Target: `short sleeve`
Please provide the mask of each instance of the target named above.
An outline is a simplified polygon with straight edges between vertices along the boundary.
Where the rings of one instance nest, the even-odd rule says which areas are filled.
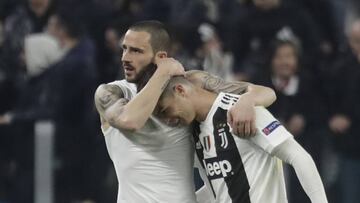
[[[135,85],[131,83],[126,82],[126,80],[122,80],[118,81],[115,81],[107,84],[114,85],[115,85],[119,86],[122,91],[124,95],[124,99],[125,98],[129,100],[133,98],[136,94],[136,85]]]
[[[282,143],[289,138],[293,137],[291,133],[287,131],[287,130],[266,108],[262,107],[255,107],[256,119],[257,134],[253,137],[249,139],[254,143],[266,151],[267,152],[271,154],[275,147],[276,147]]]

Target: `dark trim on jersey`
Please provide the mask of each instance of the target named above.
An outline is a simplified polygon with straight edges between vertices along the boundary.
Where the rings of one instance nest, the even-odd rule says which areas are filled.
[[[221,100],[222,103],[227,105],[231,103],[224,100]]]
[[[238,99],[238,97],[236,96],[231,95],[227,94],[225,94],[224,97],[226,97],[234,99]]]
[[[232,169],[229,173],[224,176],[224,180],[228,188],[228,192],[231,199],[233,203],[250,203],[250,198],[249,191],[250,187],[241,157],[237,147],[233,136],[230,132],[230,129],[227,123],[227,110],[223,109],[219,107],[216,111],[213,117],[213,121],[214,133],[213,131],[215,145],[217,154],[217,160],[222,161],[229,161]],[[222,136],[227,136],[228,144],[225,148],[221,146],[222,142]]]
[[[229,101],[231,98],[224,96],[222,99]]]
[[[196,145],[196,143],[200,143],[199,134],[200,136],[200,128],[199,123],[195,122],[193,126],[193,134],[195,149],[196,154],[203,170],[206,171],[205,166],[203,161],[204,157],[203,151],[204,149],[202,145],[200,144],[198,148]],[[210,185],[211,190],[214,197],[216,200],[216,194],[211,181],[207,175],[207,178]],[[205,185],[205,182],[204,183]]]
[[[237,102],[239,98],[238,97],[227,94],[225,94],[221,99],[221,101],[222,103],[227,105],[231,103],[233,103],[230,105],[232,105]]]

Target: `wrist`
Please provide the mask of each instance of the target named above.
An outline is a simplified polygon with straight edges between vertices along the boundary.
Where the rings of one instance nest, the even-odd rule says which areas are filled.
[[[245,94],[242,94],[237,103],[240,101],[245,102],[253,106],[256,106],[257,104],[252,95],[248,93],[243,93]]]
[[[169,71],[168,71],[165,69],[159,69],[159,68],[155,71],[154,76],[156,76],[152,78],[154,78],[157,79],[155,78],[160,79],[165,81],[169,79],[170,79],[171,75],[170,75]]]
[[[162,66],[164,65],[158,65],[156,70],[155,73],[159,76],[170,76],[170,72],[168,68],[164,67]]]
[[[157,83],[161,86],[161,90],[162,90],[166,87],[168,83],[171,78],[171,76],[168,72],[160,70],[155,72],[152,78],[153,82]]]

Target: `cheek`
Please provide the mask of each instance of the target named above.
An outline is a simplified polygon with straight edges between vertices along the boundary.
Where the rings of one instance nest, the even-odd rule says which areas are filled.
[[[137,61],[139,65],[144,66],[148,65],[153,59],[152,55],[148,54],[140,54],[136,57],[134,57],[138,59]]]
[[[151,63],[152,59],[150,57],[150,59],[147,57],[142,57],[142,58],[138,60],[136,64],[133,65],[136,65],[136,70],[139,74],[139,72],[143,72]]]
[[[182,114],[183,112],[182,116],[183,114],[183,118],[189,122],[191,122],[193,119],[195,115],[194,111],[193,110],[190,105],[184,105],[185,109],[184,107]]]

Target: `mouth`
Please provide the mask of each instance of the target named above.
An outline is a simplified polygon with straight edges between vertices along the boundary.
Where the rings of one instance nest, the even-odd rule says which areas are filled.
[[[130,74],[134,72],[135,72],[135,68],[129,65],[123,65],[124,70],[125,74]]]

